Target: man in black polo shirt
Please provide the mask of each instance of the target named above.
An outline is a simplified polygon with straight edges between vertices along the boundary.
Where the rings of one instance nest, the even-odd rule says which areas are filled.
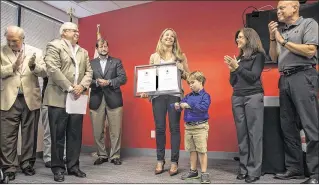
[[[273,61],[278,61],[279,70],[281,75],[279,80],[280,96],[280,110],[281,126],[283,131],[285,147],[285,163],[287,171],[281,174],[276,174],[275,178],[284,179],[304,178],[303,155],[301,145],[300,131],[298,125],[298,119],[300,119],[307,138],[307,164],[310,174],[310,178],[303,183],[318,183],[318,151],[319,145],[318,112],[318,102],[317,98],[318,88],[318,75],[315,66],[317,63],[318,31],[318,24],[314,19],[299,17],[299,8],[300,6],[298,1],[278,1],[277,14],[279,22],[286,24],[283,28],[278,28],[278,23],[273,21],[269,23],[270,41],[270,49],[269,53]]]

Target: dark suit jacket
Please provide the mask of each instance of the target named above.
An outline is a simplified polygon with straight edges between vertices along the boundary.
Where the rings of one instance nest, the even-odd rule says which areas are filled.
[[[121,60],[113,57],[109,56],[107,62],[104,72],[103,74],[99,58],[96,58],[91,61],[91,65],[93,72],[93,76],[90,88],[91,88],[89,108],[94,110],[98,109],[101,103],[103,94],[107,105],[112,109],[117,108],[123,106],[122,92],[121,91],[120,86],[125,84],[127,80],[127,76],[122,64]],[[96,86],[96,80],[98,78],[107,80],[111,80],[111,85],[103,87]]]

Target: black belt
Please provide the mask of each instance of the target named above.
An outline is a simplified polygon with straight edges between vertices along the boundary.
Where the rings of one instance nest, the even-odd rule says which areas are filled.
[[[315,65],[310,65],[308,66],[303,66],[297,67],[290,69],[284,70],[280,72],[280,75],[289,76],[298,72],[307,70],[313,68],[315,68]]]
[[[187,125],[191,126],[195,126],[200,124],[205,123],[208,121],[206,120],[202,120],[204,121],[190,122],[186,122]]]

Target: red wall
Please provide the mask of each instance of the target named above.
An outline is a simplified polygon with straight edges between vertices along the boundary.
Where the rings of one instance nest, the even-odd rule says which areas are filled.
[[[276,1],[237,1],[227,1],[223,2],[213,1],[174,1],[170,2],[164,1],[158,1],[141,5],[79,19],[80,45],[88,50],[91,58],[93,57],[96,38],[96,25],[100,24],[101,35],[109,41],[111,55],[122,59],[128,78],[127,84],[122,87],[124,102],[124,113],[122,146],[129,148],[156,148],[155,140],[150,137],[151,130],[155,129],[151,105],[147,100],[136,98],[133,95],[134,66],[148,64],[150,55],[154,52],[161,32],[168,27],[175,29],[182,49],[187,54],[190,70],[202,70],[207,78],[207,84],[204,88],[211,94],[212,102],[209,112],[210,116],[210,129],[208,147],[209,151],[237,152],[236,132],[232,115],[230,98],[232,91],[229,81],[229,71],[223,61],[223,55],[237,55],[237,49],[234,43],[234,35],[237,30],[242,27],[242,11],[249,6],[261,7],[269,4],[276,7]],[[279,76],[278,71],[275,69],[265,70],[262,77],[266,96],[274,96],[278,95],[277,81]],[[93,145],[93,138],[91,122],[88,113],[85,117],[83,129],[83,145]],[[181,149],[184,149],[184,127],[181,120]],[[167,148],[170,148],[170,138],[167,134]],[[187,93],[189,89],[186,83],[183,83]],[[251,8],[246,12],[252,12]],[[169,133],[169,129],[167,125],[167,133]]]

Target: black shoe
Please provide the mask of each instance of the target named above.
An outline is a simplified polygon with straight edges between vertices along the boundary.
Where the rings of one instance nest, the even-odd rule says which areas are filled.
[[[240,174],[235,178],[239,180],[243,180],[248,176],[246,174]]]
[[[181,176],[182,181],[183,180],[190,179],[194,179],[199,178],[198,171],[196,170],[191,170],[190,168],[189,172]]]
[[[68,175],[73,175],[77,177],[84,178],[86,177],[86,174],[79,169],[76,170],[72,171],[74,170],[70,171],[72,170],[68,170]]]
[[[34,168],[29,165],[30,166],[25,167],[27,168],[22,169],[22,172],[27,176],[32,176],[36,173],[35,172]]]
[[[120,159],[119,158],[115,158],[111,160],[111,163],[114,163],[114,165],[121,165],[122,163]]]
[[[281,173],[276,174],[274,178],[283,180],[296,179],[303,179],[305,178],[304,174],[294,172],[290,171],[285,171],[287,172]]]
[[[245,179],[246,184],[247,183],[251,183],[255,182],[261,178],[257,177],[247,176]]]
[[[309,179],[301,183],[302,184],[318,184],[318,180],[313,178],[309,178]]]
[[[54,173],[54,181],[61,182],[65,181],[64,180],[64,172],[56,172],[58,173]]]
[[[108,158],[98,158],[94,163],[94,165],[99,165],[103,163],[108,162]]]
[[[4,177],[9,177],[7,178],[11,181],[15,180],[15,173],[13,172],[5,172],[4,175]]]
[[[49,162],[45,162],[45,167],[47,168],[51,168],[51,161],[47,161]]]

